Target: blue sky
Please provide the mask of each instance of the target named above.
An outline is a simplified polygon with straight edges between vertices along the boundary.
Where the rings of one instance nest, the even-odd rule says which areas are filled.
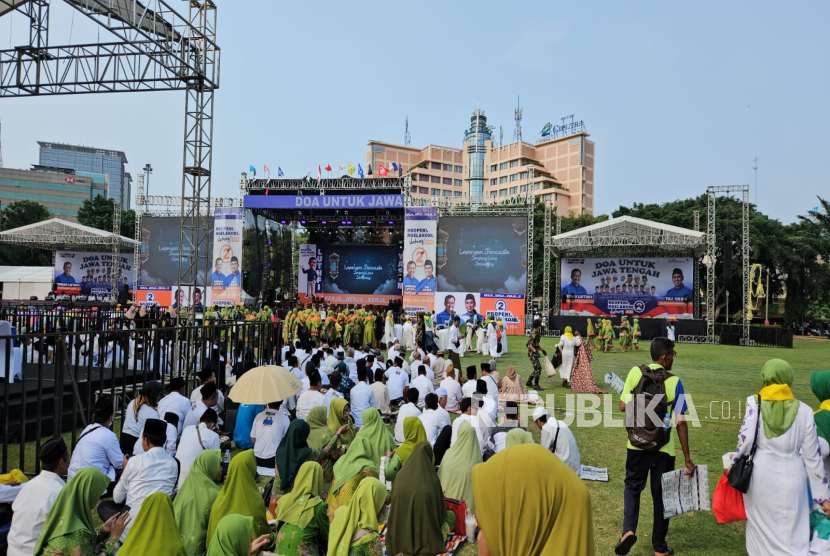
[[[215,108],[213,195],[236,196],[240,171],[267,163],[274,176],[279,165],[288,176],[299,177],[318,165],[363,162],[368,139],[402,143],[407,114],[414,146],[435,143],[459,148],[477,100],[494,126],[503,126],[506,140],[512,139],[515,97],[522,95],[524,140],[534,141],[543,125],[570,113],[583,120],[596,145],[596,214],[637,202],[661,202],[698,195],[710,184],[753,183],[753,158],[759,157],[758,206],[764,212],[787,223],[817,204],[816,195],[830,197],[830,110],[828,106],[830,34],[826,33],[830,2],[723,2],[525,2],[267,2],[263,0],[219,0],[218,41],[222,49],[222,75]],[[180,194],[184,95],[176,92],[1,100],[5,166],[26,167],[37,162],[37,140],[61,141],[125,150],[134,176],[148,160],[154,167],[150,193]],[[50,44],[75,43],[95,41],[98,30],[57,0],[52,10]],[[27,41],[27,22],[19,16],[0,18],[0,49]]]

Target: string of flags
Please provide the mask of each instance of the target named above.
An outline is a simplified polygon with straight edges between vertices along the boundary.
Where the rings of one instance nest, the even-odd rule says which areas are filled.
[[[349,176],[355,176],[355,173],[361,179],[365,179],[366,175],[374,175],[371,164],[368,164],[365,174],[360,163],[355,167],[352,163],[348,163],[345,167],[343,164],[338,165],[338,174],[342,175],[344,169]],[[390,172],[397,172],[398,176],[402,176],[403,166],[394,162],[386,167],[379,163],[377,167],[378,174],[382,177],[388,176]],[[317,182],[319,183],[322,178],[322,171],[325,170],[331,178],[332,169],[332,165],[328,164],[324,167],[318,164]],[[257,171],[255,165],[249,165],[249,170],[253,178],[256,179]],[[263,171],[267,178],[270,179],[270,170],[268,166],[264,164]],[[284,173],[280,167],[277,167],[277,177],[284,177]],[[309,170],[307,177],[311,180],[311,174]]]

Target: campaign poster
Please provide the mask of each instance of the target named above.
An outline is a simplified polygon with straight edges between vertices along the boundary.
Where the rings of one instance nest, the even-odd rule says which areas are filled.
[[[160,286],[138,286],[136,293],[136,301],[139,306],[152,307],[167,307],[171,306],[173,297],[173,288]]]
[[[325,245],[322,250],[323,256],[322,294],[364,294],[392,298],[401,296],[401,282],[400,273],[401,259],[399,246],[352,244]]]
[[[483,293],[506,293],[525,294],[527,275],[527,217],[441,217],[438,222],[437,267],[438,291],[477,291]]]
[[[403,291],[403,303],[406,314],[413,317],[418,312],[431,311],[435,302],[437,259],[437,228],[438,212],[436,207],[407,207],[405,211],[405,234],[403,258],[405,268],[402,285]]]
[[[215,208],[214,213],[214,235],[211,279],[208,283],[211,290],[211,304],[221,306],[232,306],[241,302],[242,280],[242,248],[243,208]]]
[[[140,271],[139,284],[146,286],[174,286],[179,283],[179,270],[180,260],[183,269],[187,269],[190,262],[189,255],[182,258],[181,247],[181,217],[164,217],[142,216]],[[199,250],[205,261],[210,261],[210,251],[214,244],[214,217],[209,217],[206,221],[208,232],[208,240],[200,244]],[[187,283],[200,283],[211,284],[208,278],[214,270],[214,266],[208,262],[208,268],[201,268],[204,264],[200,261],[199,275],[201,279],[196,281],[185,275],[182,280]],[[192,237],[192,229],[185,229],[185,233]],[[192,239],[185,238],[185,245],[192,244]]]
[[[496,321],[501,320],[506,334],[511,335],[525,335],[524,325],[525,309],[525,294],[489,294],[481,293],[481,310],[485,317],[493,316]]]
[[[563,314],[591,316],[606,316],[621,315],[676,319],[693,317],[693,257],[670,258],[619,257],[615,258],[562,258],[560,293],[560,309]]]
[[[484,316],[484,312],[481,307],[481,294],[476,291],[459,291],[457,292],[436,292],[435,296],[434,311],[436,325],[439,327],[450,327],[453,314],[459,316],[461,324],[467,323],[477,317],[477,322],[483,322]]]
[[[313,296],[322,294],[323,256],[322,249],[316,245],[310,244],[301,244],[299,250],[298,294],[302,303],[310,304]]]
[[[57,251],[55,257],[55,282],[59,290],[74,294],[108,296],[111,292],[111,271],[113,264],[113,257],[111,252],[97,252]],[[121,253],[118,258],[116,277],[119,290],[124,287],[133,288],[133,270],[135,262],[134,253]]]

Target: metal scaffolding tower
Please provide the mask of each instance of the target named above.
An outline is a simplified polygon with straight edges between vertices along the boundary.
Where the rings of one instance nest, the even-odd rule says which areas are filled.
[[[13,12],[24,14],[30,21],[29,44],[0,51],[0,97],[170,90],[186,90],[183,175],[181,202],[181,260],[178,286],[205,286],[208,266],[206,247],[208,214],[210,206],[214,91],[219,88],[220,50],[216,43],[216,6],[212,0],[189,0],[187,16],[181,15],[164,0],[146,0],[141,3],[124,0],[63,0],[70,6],[110,33],[115,40],[63,46],[48,46],[49,0],[5,0],[0,3],[0,17]]]
[[[550,306],[550,283],[551,261],[551,250],[548,245],[551,236],[552,220],[552,203],[549,201],[545,203],[544,210],[543,257],[543,298],[541,314],[546,321],[549,316]]]
[[[746,312],[749,305],[750,285],[750,265],[749,256],[750,252],[749,235],[749,205],[750,185],[729,185],[727,186],[708,186],[707,191],[707,214],[706,255],[703,262],[707,267],[707,288],[706,295],[707,317],[707,343],[716,343],[714,327],[717,316],[714,310],[716,302],[715,290],[716,242],[716,197],[718,193],[740,192],[742,196],[742,289],[743,293],[741,309],[743,317],[742,322],[742,334],[741,345],[752,345],[749,333],[750,324]]]
[[[121,204],[116,201],[113,206],[112,243],[112,262],[110,270],[111,291],[110,292],[110,301],[114,303],[118,297],[120,260],[120,239],[121,217]]]
[[[554,298],[554,314],[559,316],[560,312],[561,302],[560,298],[561,270],[561,258],[557,253],[554,265],[554,285],[555,289]],[[561,229],[562,219],[561,215],[557,215],[556,220],[556,231],[555,235],[561,235]],[[548,249],[547,245],[545,249]]]

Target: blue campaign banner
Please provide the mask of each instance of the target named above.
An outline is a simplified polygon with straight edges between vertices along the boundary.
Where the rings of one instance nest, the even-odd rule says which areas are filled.
[[[322,246],[323,261],[322,270],[322,294],[362,294],[388,296],[401,296],[401,282],[400,278],[402,262],[400,246],[362,245],[353,244],[347,245],[340,244]]]
[[[244,208],[333,208],[356,209],[404,208],[404,196],[393,194],[367,194],[364,195],[246,195],[243,200]]]

